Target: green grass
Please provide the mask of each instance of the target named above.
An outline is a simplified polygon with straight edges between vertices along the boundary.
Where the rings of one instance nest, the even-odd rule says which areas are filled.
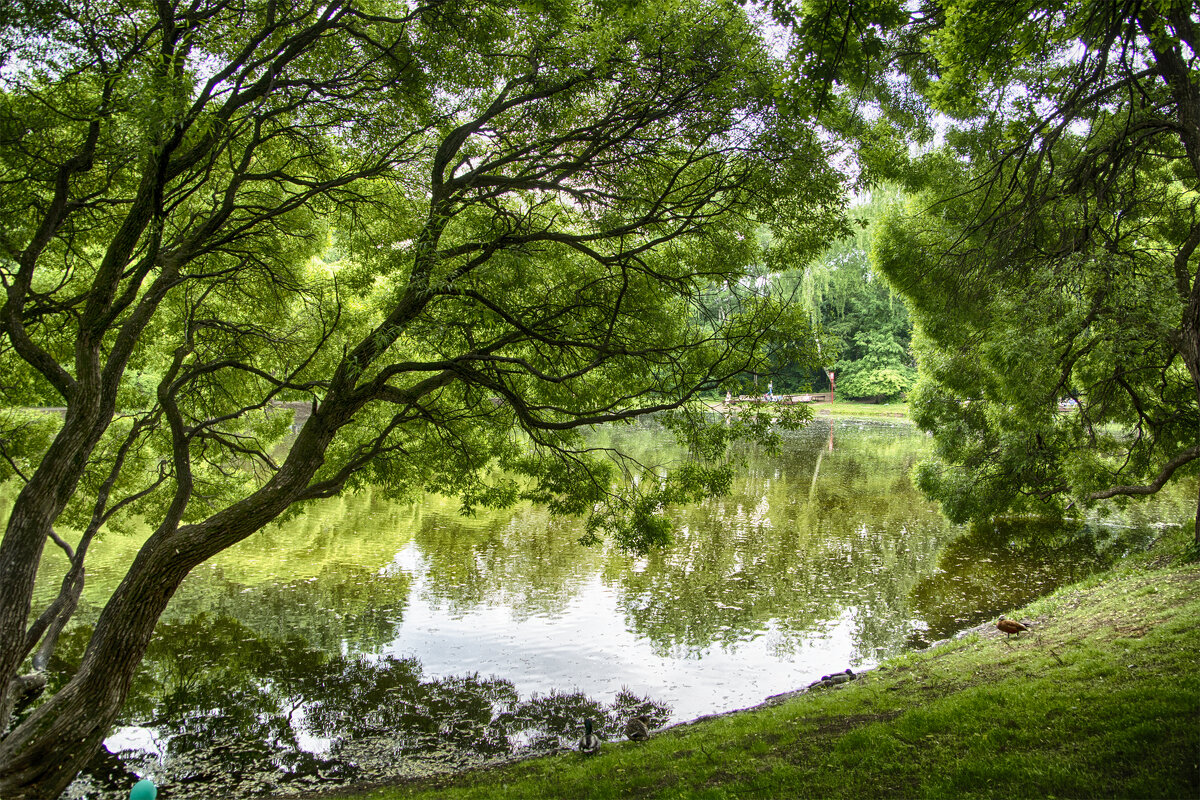
[[[819,416],[825,414],[836,416],[857,417],[873,417],[908,418],[908,408],[907,403],[895,403],[881,404],[847,401],[838,401],[833,403],[820,403],[811,405],[814,413]]]
[[[859,418],[885,417],[890,418],[908,418],[908,403],[894,403],[880,404],[850,401],[838,401],[833,403],[813,403],[809,405],[815,416],[828,415]],[[719,399],[705,402],[711,408],[723,408]]]
[[[1180,562],[1190,531],[1175,531],[1152,554],[1124,562],[1117,570],[1059,591],[1011,614],[1038,621],[1035,634],[1007,640],[990,628],[934,650],[900,656],[843,688],[804,694],[766,708],[719,717],[662,731],[647,743],[611,743],[595,758],[569,752],[501,767],[344,795],[379,800],[407,798],[778,798],[895,797],[972,798],[1200,797],[1200,565]]]

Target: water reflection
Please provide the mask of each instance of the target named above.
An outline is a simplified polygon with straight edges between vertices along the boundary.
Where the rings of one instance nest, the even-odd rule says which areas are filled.
[[[906,475],[925,443],[907,426],[821,422],[777,456],[748,452],[749,466],[737,493],[732,498],[704,503],[679,515],[687,531],[675,548],[650,556],[643,570],[615,570],[629,626],[654,643],[658,654],[701,657],[713,648],[733,649],[771,627],[779,656],[798,655],[806,643],[847,618],[851,620],[855,663],[871,662],[898,649],[914,626],[906,597],[916,578],[931,570],[937,551],[955,533],[914,490]]]
[[[649,715],[656,727],[670,718],[669,708],[623,690],[608,704],[577,693],[555,692],[522,700],[510,681],[476,675],[427,677],[416,659],[330,654],[294,635],[283,640],[260,636],[239,620],[201,613],[188,619],[161,624],[137,678],[120,729],[100,756],[66,793],[69,798],[124,798],[137,774],[152,774],[166,796],[174,798],[244,797],[460,770],[519,753],[543,752],[572,746],[579,736],[581,719],[592,719],[601,738],[617,738],[626,719],[637,714]],[[65,671],[75,652],[55,666]]]
[[[993,617],[1005,610],[1022,606],[1062,585],[1072,583],[1100,569],[1107,568],[1132,551],[1147,546],[1156,535],[1153,529],[1071,521],[1056,523],[1024,519],[997,521],[973,526],[967,533],[951,542],[940,555],[938,572],[922,580],[912,591],[913,606],[929,627],[925,635],[915,638],[913,645],[921,646]]]
[[[167,619],[187,618],[203,612],[237,619],[259,635],[281,639],[297,636],[316,647],[329,652],[376,650],[391,640],[398,620],[402,619],[410,588],[408,575],[381,575],[377,568],[346,564],[336,569],[325,569],[310,577],[269,583],[243,584],[222,567],[200,568],[185,584],[173,600]]]
[[[395,574],[418,573],[427,576],[420,584],[420,598],[452,617],[459,617],[481,607],[504,607],[514,622],[562,612],[603,561],[606,555],[603,550],[577,544],[580,532],[574,520],[551,520],[545,510],[525,505],[508,514],[483,515],[465,520],[456,515],[453,501],[433,499],[413,533],[413,548],[396,562]]]
[[[908,424],[819,421],[786,439],[776,455],[749,447],[736,455],[744,461],[730,496],[673,512],[681,534],[672,546],[643,558],[577,544],[580,528],[529,506],[462,519],[454,502],[432,496],[419,504],[392,503],[372,494],[330,500],[229,550],[188,578],[167,611],[114,749],[151,735],[138,749],[172,763],[177,789],[225,780],[207,796],[241,796],[263,786],[308,785],[454,768],[528,747],[548,747],[576,737],[580,718],[612,722],[624,706],[653,697],[656,718],[678,720],[751,705],[850,666],[859,671],[894,653],[929,643],[1102,567],[1148,538],[1144,523],[1183,520],[1193,513],[1194,484],[1177,488],[1123,516],[1124,526],[1010,522],[967,530],[950,526],[910,483],[908,474],[930,441]],[[96,546],[80,619],[85,623],[112,590],[142,539],[112,532]],[[601,444],[617,444],[653,466],[679,453],[652,423],[607,431]],[[147,756],[125,753],[127,764],[109,759],[92,780],[98,786]],[[59,580],[51,571],[38,600],[44,603]]]

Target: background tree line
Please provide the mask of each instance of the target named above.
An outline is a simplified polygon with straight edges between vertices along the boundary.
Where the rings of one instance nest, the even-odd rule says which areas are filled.
[[[852,234],[839,239],[818,257],[804,264],[784,269],[773,278],[773,291],[802,305],[821,334],[821,369],[814,371],[796,362],[778,364],[775,386],[802,389],[811,384],[816,391],[828,388],[828,372],[834,372],[837,398],[877,402],[902,400],[916,381],[916,364],[911,350],[912,324],[905,299],[872,262],[872,241],[889,208],[900,201],[899,192],[887,185],[873,188],[864,199],[849,209],[855,224]]]

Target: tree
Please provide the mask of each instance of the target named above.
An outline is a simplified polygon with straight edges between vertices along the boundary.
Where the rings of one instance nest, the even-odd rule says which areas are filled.
[[[852,34],[830,45],[842,62],[842,71],[807,69],[806,81],[830,89],[826,114],[858,132],[865,172],[902,181],[918,198],[890,222],[877,245],[879,266],[910,302],[918,330],[921,382],[909,403],[916,421],[936,436],[936,457],[917,478],[954,520],[988,517],[1010,509],[1056,513],[1069,505],[1144,497],[1198,470],[1200,419],[1200,192],[1200,22],[1193,4],[1178,0],[981,6],[950,0],[909,9],[893,3],[819,4],[801,25],[807,36],[841,25]],[[911,159],[901,146],[900,131],[924,145]]]
[[[859,222],[854,234],[836,241],[822,254],[799,269],[790,270],[781,276],[779,286],[784,292],[797,293],[822,335],[822,350],[828,355],[823,365],[836,370],[838,394],[846,397],[879,400],[896,400],[912,386],[916,373],[910,350],[912,327],[905,301],[871,263],[871,243],[887,209],[899,198],[895,189],[880,187],[864,202],[854,206],[852,212]]]
[[[837,365],[837,374],[842,377],[838,385],[841,394],[847,397],[883,401],[900,399],[913,385],[916,371],[912,364],[908,350],[895,334],[885,328],[877,330],[865,329],[854,336],[855,349],[863,354],[856,360],[840,360]]]
[[[842,187],[815,132],[791,122],[774,101],[780,76],[738,6],[722,2],[470,4],[372,1],[68,1],[0,17],[4,58],[0,104],[0,251],[4,464],[20,487],[0,547],[0,795],[53,799],[94,752],[123,703],[156,621],[181,581],[195,566],[311,500],[370,484],[395,496],[426,489],[460,497],[465,509],[532,497],[559,513],[587,513],[592,536],[608,531],[624,546],[643,549],[666,535],[663,505],[728,485],[721,453],[727,434],[703,430],[687,403],[700,391],[764,364],[791,314],[743,279],[759,255],[755,226],[770,220],[790,247],[815,248],[840,225]],[[154,529],[98,618],[77,673],[10,730],[9,719],[72,614],[95,535],[135,515]],[[674,409],[672,424],[697,455],[669,477],[640,481],[635,495],[616,479],[637,465],[584,441],[589,426]],[[73,564],[54,603],[35,610],[30,597],[46,542],[61,548]],[[737,306],[718,319],[703,302],[712,286],[734,287]],[[302,402],[312,411],[289,440],[290,407]],[[64,407],[60,417],[24,409]]]

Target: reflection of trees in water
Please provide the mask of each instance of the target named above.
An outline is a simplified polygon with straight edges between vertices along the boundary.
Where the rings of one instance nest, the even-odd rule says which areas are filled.
[[[579,694],[553,694],[521,701],[507,682],[473,676],[424,680],[415,661],[391,658],[357,659],[341,653],[379,650],[394,637],[418,579],[425,600],[456,613],[496,604],[512,610],[514,618],[562,611],[597,571],[615,591],[630,629],[661,654],[697,655],[712,647],[732,649],[765,631],[776,654],[791,654],[835,623],[848,621],[859,658],[877,658],[920,642],[910,636],[915,618],[929,620],[929,638],[939,638],[1085,573],[1083,563],[1097,554],[1105,564],[1128,543],[1097,527],[1100,544],[1089,551],[1085,537],[1056,525],[1033,537],[1009,527],[994,535],[976,530],[948,547],[936,575],[941,548],[957,534],[912,487],[907,472],[929,445],[913,428],[836,423],[834,450],[828,450],[829,424],[819,420],[810,430],[791,435],[778,455],[749,448],[730,497],[674,512],[686,531],[672,547],[636,562],[619,552],[578,546],[579,528],[529,506],[463,520],[452,503],[434,498],[419,506],[393,505],[369,498],[341,499],[248,541],[237,555],[192,575],[174,598],[131,699],[124,724],[153,725],[167,749],[177,796],[235,797],[290,783],[303,786],[455,767],[514,752],[519,746],[552,747],[578,740],[580,719],[591,716],[604,736],[639,703],[627,697],[605,707]],[[612,435],[640,437],[645,462],[673,456],[668,437],[632,425]],[[93,766],[96,783],[128,791],[129,755]],[[427,575],[409,575],[394,554],[413,542]],[[300,748],[306,736],[327,740],[327,749],[315,755]],[[359,537],[334,537],[336,529],[360,531]],[[218,778],[222,791],[200,789]]]
[[[576,520],[551,520],[544,509],[525,506],[466,519],[457,515],[457,502],[431,496],[419,505],[388,504],[371,495],[315,505],[302,516],[246,542],[238,555],[191,576],[174,598],[168,616],[180,620],[205,609],[237,617],[262,636],[283,638],[294,632],[330,652],[379,649],[394,638],[415,583],[394,555],[411,543],[422,564],[421,599],[454,615],[483,606],[505,606],[516,620],[562,612],[599,570],[608,585],[618,587],[632,631],[649,640],[658,653],[699,653],[709,647],[731,647],[770,628],[773,646],[782,654],[852,609],[859,653],[893,651],[906,632],[906,593],[914,571],[931,569],[930,556],[949,535],[949,528],[916,493],[906,474],[929,444],[910,427],[818,421],[809,429],[788,435],[779,454],[748,446],[735,455],[744,460],[729,498],[671,512],[687,530],[672,548],[636,563],[620,552],[579,546]],[[649,466],[681,455],[668,434],[647,422],[605,433]],[[359,530],[358,537],[332,536],[334,530]],[[831,432],[837,437],[834,451],[827,449]]]
[[[426,513],[413,538],[425,561],[428,577],[421,597],[433,606],[446,608],[451,614],[464,613],[480,605],[504,605],[518,622],[529,616],[561,612],[596,570],[603,557],[602,550],[577,544],[581,532],[577,520],[553,520],[546,509],[525,504],[503,514],[483,514],[467,520],[457,516],[447,503],[429,503],[442,506],[442,514]]]
[[[347,582],[361,579],[356,570],[368,575],[380,572],[411,539],[411,531],[421,523],[423,505],[393,502],[367,486],[362,491],[306,504],[302,512],[273,524],[211,560],[189,575],[175,597],[199,591],[195,585],[225,580],[247,590],[268,593],[274,583],[321,584],[322,589],[337,582],[339,573],[348,573]],[[131,524],[126,530],[105,530],[91,549],[96,562],[90,566],[81,603],[101,607],[122,578],[150,531]],[[44,603],[56,596],[68,562],[57,549],[48,553],[45,575],[39,575],[37,602]],[[0,486],[0,519],[3,515],[3,490]],[[203,597],[195,609],[203,608]]]
[[[1025,604],[1060,587],[1108,567],[1133,550],[1146,546],[1154,535],[1148,528],[1125,528],[1082,523],[1024,519],[1012,519],[977,525],[948,545],[939,557],[939,570],[921,581],[912,591],[912,603],[929,626],[926,642],[936,640]]]
[[[901,648],[913,624],[908,593],[918,576],[932,569],[938,550],[954,533],[918,494],[907,478],[908,469],[927,445],[911,429],[882,425],[855,426],[854,436],[839,437],[834,451],[829,451],[830,426],[821,420],[776,456],[756,451],[745,452],[748,464],[729,497],[680,512],[679,519],[687,533],[670,549],[650,556],[640,571],[609,570],[610,580],[621,583],[621,600],[630,628],[651,641],[659,654],[698,655],[713,646],[730,649],[770,628],[775,652],[794,653],[802,643],[848,615],[852,618],[855,648],[860,658],[877,658]]]
[[[75,796],[106,800],[125,797],[134,773],[149,769],[172,798],[249,797],[294,788],[318,787],[458,770],[525,752],[572,747],[579,737],[583,718],[592,718],[602,738],[616,738],[627,717],[646,713],[661,725],[671,714],[665,705],[622,691],[611,704],[603,704],[580,693],[553,693],[521,700],[511,682],[477,675],[425,678],[416,659],[329,654],[295,635],[285,639],[262,637],[234,618],[200,613],[188,619],[161,622],[137,678],[120,724],[151,729],[163,755],[138,751],[102,752],[71,790]],[[80,654],[88,631],[78,629],[66,644],[74,657],[54,662],[54,683],[62,683]],[[319,753],[307,752],[301,738],[322,740],[328,745]]]
[[[280,639],[295,635],[324,650],[337,652],[344,646],[352,650],[375,650],[393,640],[409,601],[411,577],[403,572],[384,574],[377,568],[346,564],[330,564],[313,576],[299,580],[246,585],[227,578],[225,570],[219,568],[199,570],[190,576],[173,598],[165,618],[174,620],[185,619],[202,612],[237,618],[261,636]]]
[[[598,567],[606,583],[616,587],[631,631],[648,640],[658,655],[699,655],[710,647],[731,648],[770,627],[776,649],[787,653],[849,609],[854,610],[856,647],[863,657],[876,657],[901,647],[912,623],[906,595],[917,573],[931,568],[938,549],[953,533],[911,486],[907,472],[929,444],[909,426],[821,422],[788,438],[779,454],[748,446],[736,454],[743,462],[729,497],[674,512],[682,532],[673,546],[634,563],[623,553],[582,548],[576,543],[580,530],[569,521],[552,521],[544,510],[522,507],[509,514],[457,520],[449,507],[430,502],[413,537],[428,570],[423,599],[459,614],[481,605],[504,605],[517,617],[561,611]],[[647,465],[668,462],[680,455],[667,434],[644,423],[603,433],[598,444],[616,442]],[[837,435],[835,449],[829,450],[830,435]]]

